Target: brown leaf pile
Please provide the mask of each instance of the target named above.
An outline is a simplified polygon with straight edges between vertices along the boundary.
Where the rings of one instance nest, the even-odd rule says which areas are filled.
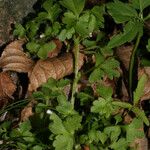
[[[3,68],[3,71],[8,71],[8,70],[12,71],[21,72],[29,72],[32,67],[34,63],[31,59],[27,57],[27,56],[23,51],[22,45],[24,44],[24,40],[17,40],[13,42],[8,45],[4,50],[0,59],[0,67]]]
[[[73,71],[74,66],[73,61],[73,56],[71,53],[67,53],[62,56],[58,57],[55,57],[53,56],[57,56],[61,50],[62,46],[62,43],[58,40],[52,40],[55,42],[56,46],[56,47],[53,51],[48,54],[49,59],[48,57],[46,60],[39,60],[35,63],[29,58],[28,57],[23,51],[22,45],[24,44],[24,40],[16,40],[8,45],[4,50],[0,59],[0,66],[3,70],[4,71],[13,71],[23,73],[21,72],[28,73],[29,81],[29,86],[28,90],[31,91],[29,92],[36,91],[38,87],[40,87],[43,83],[47,82],[47,81],[50,77],[56,79],[60,79],[67,75],[69,75],[74,72]],[[80,53],[79,58],[78,64],[80,69],[83,64],[84,55]],[[54,57],[54,58],[50,58],[52,57]]]
[[[70,75],[73,71],[73,55],[70,53],[66,53],[66,54],[57,58],[48,59],[44,60],[39,60],[34,67],[31,73],[29,73],[30,84],[29,85],[29,91],[34,91],[49,79],[50,77],[56,79],[60,79],[67,75]],[[79,69],[80,69],[83,64],[83,60],[84,56],[83,54],[80,54],[78,63]]]
[[[12,80],[8,73],[4,72],[1,72],[0,75],[0,108],[5,105],[6,105],[9,99],[13,99],[13,98],[12,96],[16,89],[16,86]]]

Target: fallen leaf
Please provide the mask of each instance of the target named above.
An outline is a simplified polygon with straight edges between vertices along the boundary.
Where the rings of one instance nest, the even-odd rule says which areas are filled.
[[[144,74],[146,74],[148,76],[148,80],[145,85],[144,88],[144,92],[142,93],[144,93],[142,97],[141,96],[141,101],[147,100],[150,99],[150,67],[147,67],[141,68],[139,66],[138,71],[138,78],[139,78]]]
[[[56,44],[56,48],[55,49],[48,53],[48,57],[51,58],[56,57],[61,51],[62,46],[62,42],[60,40],[56,39],[52,41]]]
[[[32,60],[29,58],[28,57],[23,51],[22,45],[24,44],[24,40],[17,40],[12,42],[8,45],[7,45],[3,52],[1,57],[0,60],[0,66],[3,70],[4,71],[10,71],[23,72],[25,73],[30,71],[30,69],[32,69],[33,64],[34,64]]]
[[[73,55],[70,53],[66,53],[66,54],[57,58],[48,59],[44,60],[39,60],[34,67],[32,71],[28,74],[30,82],[28,90],[31,91],[36,91],[38,87],[40,87],[43,83],[47,82],[47,81],[50,77],[56,79],[60,79],[67,75],[71,75],[69,74],[73,73]],[[78,64],[80,69],[84,62],[84,55],[80,53],[79,58]]]
[[[34,105],[35,103],[36,105],[36,101],[32,100],[33,101],[29,102],[30,103],[26,106],[24,108],[21,112],[21,119],[19,120],[24,121],[25,121],[29,119],[29,117],[33,116],[34,114],[32,110],[32,109]]]
[[[13,99],[13,98],[12,96],[16,89],[16,86],[12,80],[8,73],[4,72],[1,72],[0,75],[0,108],[7,104],[7,103],[9,99]]]
[[[132,52],[133,46],[131,45],[127,45],[129,46],[122,46],[116,49],[116,54],[119,59],[121,62],[123,66],[123,68],[124,66],[127,71],[129,69],[130,57]]]
[[[148,150],[148,139],[146,137],[142,138],[141,139],[139,138],[134,140],[134,142],[133,142],[131,147],[137,150]]]

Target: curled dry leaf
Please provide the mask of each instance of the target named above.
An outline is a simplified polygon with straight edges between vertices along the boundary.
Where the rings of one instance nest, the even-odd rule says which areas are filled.
[[[13,82],[11,78],[8,73],[4,72],[3,72],[1,73],[0,74],[0,107],[4,106],[6,103],[7,105],[7,103],[10,98],[13,99],[13,98],[12,96],[16,89],[16,86]]]
[[[35,90],[43,84],[43,83],[47,82],[47,81],[50,77],[56,79],[60,79],[67,75],[71,75],[69,74],[73,73],[73,55],[70,53],[66,53],[66,54],[57,58],[48,59],[44,60],[39,60],[34,67],[32,71],[28,74],[30,82],[28,91],[37,91]],[[79,58],[78,64],[79,68],[80,69],[84,62],[84,55],[80,53]]]
[[[9,71],[24,72],[24,73],[29,72],[33,65],[34,64],[32,60],[28,58],[26,54],[23,51],[22,45],[24,44],[24,40],[17,40],[13,42],[8,45],[4,50],[0,59],[0,67],[2,67],[3,71]]]
[[[56,44],[56,48],[52,51],[48,53],[48,58],[52,58],[57,56],[61,51],[62,46],[62,42],[60,40],[56,39],[52,41]]]

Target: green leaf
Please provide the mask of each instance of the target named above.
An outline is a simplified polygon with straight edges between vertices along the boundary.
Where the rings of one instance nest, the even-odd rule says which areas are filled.
[[[126,102],[113,101],[112,103],[113,105],[121,107],[127,109],[132,109],[133,106],[130,104]]]
[[[102,144],[104,144],[108,138],[107,134],[106,134],[103,132],[101,132],[99,136],[99,140],[100,140]]]
[[[150,6],[150,1],[148,0],[132,0],[132,3],[133,7],[142,11],[147,7]]]
[[[81,129],[81,125],[82,117],[79,115],[71,115],[73,116],[68,116],[64,122],[64,125],[67,131],[73,135],[75,131],[79,129],[80,127]]]
[[[113,18],[114,19],[116,23],[123,23],[131,20],[132,19],[137,18],[138,16],[138,15],[135,9],[128,4],[126,3],[124,3],[118,0],[114,0],[114,2],[112,2],[108,4],[107,3],[108,12]]]
[[[61,2],[60,0],[60,4],[69,10],[73,12],[76,16],[77,17],[80,15],[84,8],[85,2],[85,0],[68,0],[70,1],[66,0],[62,0]]]
[[[103,79],[101,78],[105,75],[107,75],[112,81],[113,77],[119,77],[120,74],[119,73],[117,69],[119,66],[119,62],[112,57],[110,57],[105,60],[104,59],[101,54],[96,54],[96,63],[94,71],[90,74],[89,80],[90,82],[94,82]]]
[[[37,54],[39,58],[44,59],[46,59],[48,55],[48,53],[52,51],[56,48],[56,44],[52,41],[52,42],[47,43],[40,47],[40,48]]]
[[[125,138],[121,138],[117,141],[113,142],[110,146],[111,149],[118,150],[127,150],[129,144],[126,140]]]
[[[26,31],[24,27],[20,24],[15,24],[15,28],[13,32],[14,37],[15,36],[19,36],[18,37],[22,38],[26,35]]]
[[[101,68],[105,73],[108,77],[108,79],[109,77],[112,81],[113,77],[119,77],[120,74],[118,70],[116,69],[119,67],[119,63],[116,59],[112,58],[108,58],[101,66]]]
[[[69,28],[71,29],[63,29],[58,36],[59,40],[64,41],[66,40],[64,39],[71,39],[75,32],[75,29],[73,28]]]
[[[43,148],[41,146],[37,145],[33,147],[32,150],[43,150]]]
[[[131,142],[130,143],[134,141],[135,139],[139,138],[143,138],[144,136],[144,131],[139,129],[143,128],[143,123],[140,119],[134,118],[132,122],[127,126],[126,127],[126,136],[127,142]]]
[[[76,24],[77,19],[75,15],[71,12],[66,12],[65,14],[64,12],[63,23],[66,24],[66,28],[70,28],[75,26]]]
[[[55,150],[73,150],[73,143],[74,145],[73,137],[72,137],[68,135],[59,135],[57,136],[56,137],[54,142],[53,143],[54,148],[55,146]]]
[[[113,93],[113,91],[111,87],[106,87],[102,85],[101,85],[96,88],[96,92],[102,97],[106,99],[111,97]]]
[[[26,150],[27,149],[27,145],[23,143],[19,142],[17,142],[18,149],[19,148],[23,150]]]
[[[89,81],[92,83],[96,81],[101,80],[105,73],[104,72],[104,71],[98,68],[96,69],[90,74]]]
[[[93,95],[92,97],[89,93],[81,92],[79,93],[77,93],[77,98],[79,98],[81,103],[81,105],[88,104],[92,99],[93,101]]]
[[[68,134],[68,133],[65,128],[62,121],[59,116],[58,116],[54,113],[52,113],[50,117],[50,119],[54,122],[50,124],[49,127],[50,131],[54,134],[58,135],[59,134]]]
[[[38,30],[39,30],[40,23],[38,23],[33,20],[34,21],[31,21],[27,22],[26,27],[27,32],[27,36],[32,40],[35,35],[36,35]]]
[[[19,129],[21,133],[23,133],[30,130],[31,128],[31,124],[29,120],[26,121],[19,124]]]
[[[100,98],[99,99],[94,101],[93,104],[93,106],[91,108],[91,112],[95,113],[99,113],[101,115],[107,117],[105,118],[109,118],[114,109],[112,103],[112,99],[110,98],[106,99]]]
[[[147,74],[143,74],[140,78],[138,82],[138,84],[136,90],[134,92],[133,97],[134,105],[138,105],[140,98],[143,96],[144,92],[144,87],[148,79],[146,75]]]
[[[107,127],[104,129],[104,133],[107,134],[108,138],[109,136],[111,140],[111,142],[114,142],[118,140],[119,138],[120,133],[121,135],[121,128],[118,126],[109,126],[111,127]]]
[[[38,15],[35,19],[35,21],[40,23],[41,22],[47,18],[48,17],[48,13],[46,12],[41,12],[39,13],[38,14]]]
[[[105,11],[104,8],[104,6],[95,6],[91,9],[91,13],[96,17],[96,21],[97,27],[99,27],[103,28],[104,26],[104,19],[103,15]]]
[[[113,36],[109,42],[107,46],[109,49],[119,46],[127,42],[131,42],[137,35],[140,31],[141,35],[142,35],[143,30],[142,32],[143,25],[141,24],[143,23],[130,21],[125,25],[124,30],[124,32]]]
[[[96,53],[95,56],[96,61],[95,66],[97,67],[104,63],[105,61],[105,60],[104,56],[100,53]]]
[[[150,123],[148,119],[145,114],[145,112],[137,107],[134,107],[132,110],[136,115],[138,117],[148,126],[150,125]]]
[[[74,115],[78,113],[73,109],[73,108],[71,103],[67,100],[66,96],[62,95],[61,95],[57,97],[58,105],[57,107],[56,105],[56,109],[57,111],[65,116]]]
[[[46,0],[43,4],[43,8],[48,12],[47,19],[49,19],[52,23],[58,18],[60,13],[61,13],[61,11],[60,7],[56,2],[54,5],[52,0]]]
[[[90,33],[92,33],[96,28],[97,27],[96,18],[94,15],[90,14],[90,12],[88,11],[84,13],[78,20],[75,27],[76,32],[82,37],[88,37]]]
[[[62,87],[60,88],[67,86],[70,82],[70,80],[68,79],[60,79],[57,83],[57,87]]]
[[[31,41],[32,42],[28,42],[26,45],[27,50],[28,49],[31,54],[37,53],[40,47],[40,44],[37,43],[33,41]]]
[[[148,43],[146,47],[149,53],[150,51],[150,39],[148,39]]]

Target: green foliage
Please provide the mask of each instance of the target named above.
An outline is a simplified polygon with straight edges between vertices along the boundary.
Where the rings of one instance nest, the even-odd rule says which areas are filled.
[[[150,123],[143,110],[139,109],[137,105],[138,105],[140,99],[143,94],[144,86],[147,80],[147,76],[145,74],[139,79],[138,84],[136,90],[135,89],[134,94],[133,105],[130,104],[125,102],[120,102],[118,101],[112,102],[113,105],[128,109],[133,112],[134,112],[138,119],[139,117],[148,127]]]
[[[125,26],[124,28],[124,32],[113,36],[111,40],[110,41],[107,46],[109,47],[107,48],[113,48],[121,45],[127,42],[131,42],[137,35],[139,32],[142,36],[143,28],[142,30],[143,25],[142,23],[138,21],[134,21],[133,23],[133,21],[129,21]]]
[[[148,43],[146,47],[148,51],[149,53],[150,51],[150,40],[149,38]]]
[[[140,119],[135,118],[132,122],[132,123],[127,126],[126,125],[126,130],[127,134],[126,132],[126,138],[128,142],[132,142],[135,140],[133,139],[139,138],[143,138],[144,136],[144,132],[141,130],[139,129],[142,128],[142,123]]]
[[[98,53],[96,55],[95,53],[96,61],[94,70],[90,75],[89,80],[90,82],[94,82],[99,80],[103,80],[102,79],[106,74],[112,81],[113,77],[119,77],[119,73],[117,69],[119,66],[119,62],[115,59],[112,57],[108,57],[106,60],[105,58],[102,54]]]
[[[68,0],[64,0],[60,1],[61,4],[62,5],[66,8],[74,13],[77,18],[81,13],[83,10],[85,4],[85,0],[75,0],[77,1],[73,0],[67,1]]]
[[[143,34],[143,26],[144,28],[143,19],[143,9],[150,5],[148,1],[144,1],[144,4],[142,1],[138,1],[134,0],[132,2],[133,5],[128,4],[130,3],[125,3],[118,1],[120,0],[115,0],[114,2],[110,3],[107,5],[108,11],[108,13],[112,16],[116,23],[126,23],[123,29],[124,31],[124,32],[113,36],[108,45],[109,48],[113,48],[121,45],[128,42],[131,42],[137,35],[138,33],[141,37]],[[136,9],[140,9],[141,11],[138,15],[138,13]]]
[[[54,42],[49,42],[51,43],[47,43],[40,47],[40,48],[37,54],[39,57],[43,59],[47,58],[49,52],[50,52],[56,48],[56,46]]]
[[[106,150],[110,149],[119,150],[124,150],[129,149],[132,142],[136,139],[144,137],[144,131],[141,130],[144,122],[148,126],[149,122],[144,111],[139,108],[140,99],[143,94],[144,86],[147,80],[146,75],[143,75],[139,80],[135,91],[127,90],[133,92],[133,103],[124,102],[117,100],[118,96],[115,89],[109,88],[105,79],[116,84],[120,75],[120,65],[112,49],[120,46],[124,44],[132,43],[134,47],[130,64],[134,64],[134,58],[140,42],[141,37],[145,34],[144,26],[147,19],[149,18],[145,12],[145,8],[150,6],[149,0],[134,0],[124,2],[116,0],[103,4],[97,4],[94,6],[88,5],[85,0],[43,0],[39,9],[33,17],[28,19],[22,24],[16,24],[13,33],[17,38],[24,38],[28,41],[25,46],[27,52],[36,59],[46,59],[49,53],[57,47],[52,39],[59,39],[63,44],[63,53],[65,48],[67,52],[72,49],[74,53],[74,66],[73,71],[75,75],[67,77],[58,81],[51,78],[38,89],[38,91],[34,92],[31,97],[36,103],[33,109],[34,115],[24,122],[20,122],[17,127],[13,127],[14,122],[8,121],[0,124],[0,140],[3,140],[2,148],[15,149],[23,149],[43,150],[47,149],[54,150],[81,150],[85,145],[89,146],[91,150]],[[114,20],[116,24],[114,29],[117,29],[117,33],[110,38],[111,33],[106,33],[108,23],[107,20],[109,14]],[[85,62],[81,72],[78,71],[77,63],[78,63],[77,54],[81,51],[86,54],[87,61]],[[120,109],[135,116],[130,124],[124,124],[124,115]],[[146,47],[149,52],[150,46],[150,41],[149,39]],[[9,106],[6,111],[13,110]],[[69,86],[68,91],[65,91],[66,86]],[[132,67],[129,73],[132,76]],[[6,112],[1,110],[0,114]],[[126,81],[129,80],[123,75]],[[104,13],[106,16],[104,20]],[[78,88],[78,82],[80,83]],[[105,5],[107,9],[105,10]]]
[[[147,7],[150,6],[150,1],[148,0],[143,0],[145,1],[139,0],[132,0],[133,7],[142,11]]]
[[[138,15],[135,9],[128,4],[129,3],[124,3],[118,0],[114,0],[114,2],[108,4],[107,6],[109,14],[112,16],[116,23],[122,23],[132,20],[133,18],[137,18],[138,16]]]
[[[142,76],[139,80],[137,87],[134,93],[134,105],[137,105],[138,104],[141,97],[142,95],[143,97],[144,87],[147,81],[147,77],[145,74],[143,75]]]

